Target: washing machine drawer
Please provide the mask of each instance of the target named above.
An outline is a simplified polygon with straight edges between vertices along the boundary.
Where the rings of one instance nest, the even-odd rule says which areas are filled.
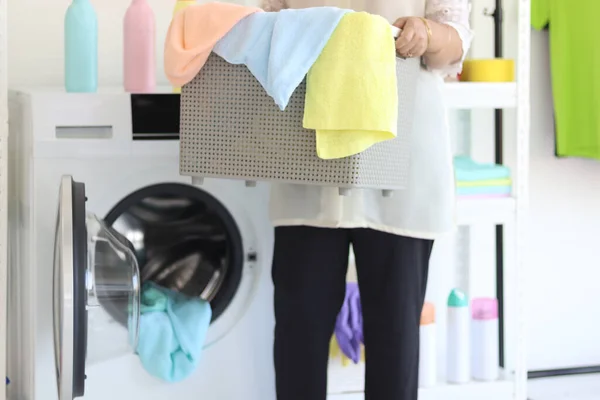
[[[73,181],[72,177],[64,176],[61,183],[55,242],[54,263],[53,296],[54,344],[58,393],[59,400],[69,400],[83,396],[85,389],[85,367],[91,363],[133,352],[137,344],[140,312],[140,285],[139,268],[130,243],[96,216],[86,211],[85,184]]]

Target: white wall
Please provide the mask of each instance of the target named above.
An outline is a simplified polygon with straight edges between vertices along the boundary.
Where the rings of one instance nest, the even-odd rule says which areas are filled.
[[[532,257],[526,273],[527,283],[530,369],[541,369],[600,363],[600,228],[600,162],[577,160],[558,160],[553,157],[553,132],[548,64],[547,37],[542,33],[534,33],[532,57],[532,189],[531,198],[532,220],[530,249]],[[62,85],[63,37],[62,33],[64,13],[69,3],[65,0],[9,0],[9,82],[11,86]],[[120,85],[122,77],[122,21],[128,0],[92,0],[97,10],[100,25],[99,40],[100,85]],[[483,57],[492,55],[492,20],[481,16],[483,7],[493,8],[493,0],[476,0],[474,4],[474,22],[478,35],[475,45],[475,55]],[[493,137],[490,112],[474,115],[475,129],[471,138],[471,148],[476,156],[491,160]],[[171,16],[174,0],[148,0],[155,12],[157,23],[157,64],[162,66],[162,43]],[[507,55],[515,55],[516,0],[506,0],[505,37]],[[475,258],[483,261],[476,268],[493,268],[493,246],[490,228],[484,234],[471,234],[481,238]],[[507,142],[511,143],[511,116],[509,112],[506,125]],[[161,68],[157,68],[159,83],[167,83]],[[483,292],[494,287],[491,281]],[[511,146],[506,146],[509,160]]]
[[[530,370],[547,369],[600,364],[600,256],[600,161],[554,158],[554,133],[549,64],[548,36],[547,32],[533,32],[531,67],[531,218],[529,250],[529,263],[525,272],[526,286],[528,337],[528,361]],[[473,55],[480,57],[493,57],[493,24],[491,19],[481,15],[484,7],[493,10],[494,0],[476,0],[474,4],[474,18],[477,34]],[[493,121],[491,112],[478,112],[473,118],[475,123],[471,138],[471,147],[473,155],[493,162]],[[504,48],[506,57],[516,57],[516,27],[517,0],[505,0]],[[505,156],[509,164],[514,158],[514,112],[507,112],[505,120]],[[475,242],[481,249],[476,259],[489,260],[493,254],[492,229],[477,235],[479,242]]]
[[[11,87],[39,85],[63,86],[63,37],[64,15],[70,0],[8,0],[9,14],[8,22],[9,50],[9,83]],[[122,27],[124,14],[130,2],[129,0],[91,0],[97,12],[99,24],[99,86],[117,86],[122,84]],[[168,84],[162,68],[163,46],[165,36],[172,14],[175,0],[147,0],[154,10],[157,27],[157,79],[159,84]],[[258,4],[258,0],[238,0],[230,2],[245,4]]]
[[[531,246],[532,262],[527,273],[530,329],[529,355],[531,368],[537,369],[587,365],[600,365],[600,251],[600,161],[569,159],[558,159],[554,157],[554,132],[549,67],[548,32],[535,32],[532,39],[532,137],[531,213],[532,233]]]

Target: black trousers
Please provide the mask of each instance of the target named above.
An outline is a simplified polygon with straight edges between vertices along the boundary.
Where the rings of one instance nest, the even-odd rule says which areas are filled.
[[[344,300],[347,268],[350,243],[354,247],[363,314],[366,363],[365,400],[417,400],[418,390],[419,327],[426,287],[428,267],[433,241],[398,236],[368,229],[327,229],[300,226],[276,228],[274,257],[272,274],[275,287],[275,314],[276,320],[274,354],[277,400],[326,400],[326,395],[329,346],[338,313]]]

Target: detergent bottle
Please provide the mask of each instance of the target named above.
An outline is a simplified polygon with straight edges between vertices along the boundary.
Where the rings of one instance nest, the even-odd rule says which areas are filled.
[[[447,311],[447,340],[446,344],[447,354],[447,382],[459,384],[469,382],[471,377],[470,356],[470,322],[469,303],[467,295],[458,289],[453,289],[448,298]]]
[[[136,93],[150,93],[154,92],[156,84],[155,61],[155,20],[153,12],[146,0],[133,0],[126,13],[124,21],[124,87],[127,92]]]
[[[96,14],[90,0],[73,0],[66,13],[64,30],[65,40],[65,87],[67,92],[96,92],[98,84],[98,24]]]
[[[437,376],[437,365],[436,361],[437,357],[436,348],[436,335],[435,312],[435,306],[431,303],[425,303],[422,310],[420,325],[420,340],[419,363],[419,388],[426,388],[436,386]]]
[[[499,378],[499,334],[498,301],[494,298],[477,298],[472,301],[471,344],[472,353],[471,356],[472,376],[475,380],[484,381],[493,381]]]

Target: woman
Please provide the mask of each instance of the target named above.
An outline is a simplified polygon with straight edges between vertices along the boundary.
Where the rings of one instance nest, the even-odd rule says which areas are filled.
[[[389,198],[382,197],[379,191],[354,191],[350,197],[339,197],[337,189],[297,185],[279,185],[272,188],[271,213],[276,228],[273,267],[276,326],[274,352],[278,400],[325,400],[326,394],[329,345],[336,319],[345,295],[345,280],[350,244],[354,249],[362,304],[366,358],[366,400],[418,400],[419,319],[425,296],[429,259],[435,237],[454,229],[454,185],[451,148],[442,91],[443,77],[460,71],[463,58],[469,47],[472,36],[469,26],[469,0],[265,0],[264,8],[273,11],[283,8],[300,8],[318,6],[335,6],[382,15],[403,30],[395,45],[399,57],[421,57],[425,66],[419,76],[414,125],[411,141],[411,160],[408,188]]]

